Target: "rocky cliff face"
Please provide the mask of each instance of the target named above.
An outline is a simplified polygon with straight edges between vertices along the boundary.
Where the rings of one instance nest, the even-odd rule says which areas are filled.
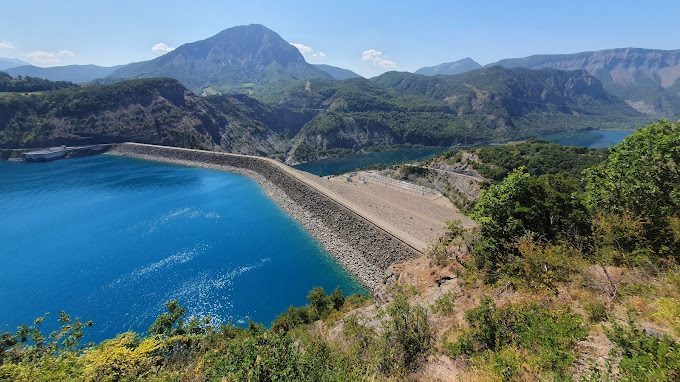
[[[500,65],[506,67],[521,67],[533,69],[542,69],[546,68],[562,70],[570,70],[583,69],[600,80],[606,89],[625,101],[631,106],[644,113],[660,115],[673,116],[680,113],[680,50],[657,50],[630,48],[624,48],[571,54],[549,55],[539,55],[513,59],[506,59],[490,65]]]
[[[182,147],[221,150],[238,153],[262,155],[285,150],[288,144],[284,134],[267,128],[267,120],[275,119],[278,111],[267,108],[254,109],[257,105],[224,96],[216,100],[201,98],[190,92],[177,81],[168,79],[144,79],[119,82],[112,85],[96,86],[52,92],[41,96],[27,96],[17,95],[0,99],[0,147],[39,147],[65,144],[70,145],[132,141]],[[304,119],[293,114],[287,118],[297,123],[303,123]],[[231,104],[230,109],[219,104]],[[259,119],[251,118],[256,114]]]

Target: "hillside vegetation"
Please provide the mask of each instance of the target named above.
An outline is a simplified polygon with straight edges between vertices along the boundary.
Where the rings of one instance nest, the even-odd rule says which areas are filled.
[[[645,116],[606,92],[599,81],[584,71],[529,70],[493,67],[481,69],[455,76],[436,76],[430,77],[407,73],[390,72],[369,80],[353,79],[344,81],[318,80],[303,81],[258,95],[261,101],[298,109],[312,109],[320,112],[301,131],[294,141],[290,156],[296,160],[307,160],[321,157],[333,149],[358,149],[373,145],[417,144],[445,146],[455,144],[491,143],[526,138],[549,132],[597,127],[632,127],[645,120]]]
[[[24,93],[55,90],[76,87],[77,85],[64,81],[54,82],[38,78],[23,76],[19,76],[15,78],[4,72],[0,72],[0,92],[24,92]]]
[[[126,333],[98,344],[78,346],[90,323],[60,313],[61,329],[47,335],[39,332],[43,319],[0,336],[0,380],[25,381],[76,380],[101,381],[172,381],[181,380],[204,381],[349,381],[441,380],[526,381],[677,381],[680,375],[680,224],[680,123],[661,121],[641,129],[610,150],[606,159],[584,170],[581,177],[570,169],[532,174],[521,166],[483,191],[472,211],[478,226],[467,230],[452,222],[449,234],[430,250],[430,256],[393,267],[393,276],[372,302],[358,296],[345,297],[337,290],[329,295],[317,287],[308,294],[308,306],[288,308],[269,329],[252,323],[248,328],[210,325],[209,318],[185,319],[183,307],[172,300],[146,334]]]
[[[160,78],[123,81],[113,84],[71,88],[42,94],[24,95],[0,98],[0,147],[31,147],[104,143],[131,141],[192,148],[219,150],[248,154],[273,155],[278,152],[285,152],[287,139],[295,133],[311,117],[301,113],[263,105],[247,97],[229,96],[202,98],[190,92],[176,80]]]
[[[593,149],[578,147],[567,147],[552,143],[536,141],[480,148],[473,151],[479,160],[471,162],[473,167],[486,178],[496,181],[502,180],[513,170],[523,166],[529,174],[534,175],[565,173],[571,176],[579,176],[582,170],[604,161],[607,157],[608,149]]]
[[[258,93],[257,99],[243,94],[198,96],[173,79],[153,78],[83,86],[38,80],[57,92],[0,98],[0,147],[32,147],[63,144],[70,145],[132,141],[273,156],[290,161],[312,160],[342,152],[350,152],[407,144],[438,146],[500,142],[534,136],[545,132],[607,126],[625,127],[644,117],[623,103],[604,92],[597,80],[581,72],[536,71],[495,67],[455,76],[428,77],[403,73],[389,73],[371,80],[355,78],[345,80],[319,79],[289,82]]]

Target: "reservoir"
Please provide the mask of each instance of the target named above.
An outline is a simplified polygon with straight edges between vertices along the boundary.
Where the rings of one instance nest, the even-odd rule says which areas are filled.
[[[538,137],[538,139],[544,140],[566,146],[572,146],[594,148],[605,148],[610,147],[620,142],[635,131],[633,130],[579,130],[581,131],[563,132],[543,135]]]
[[[94,323],[85,340],[97,341],[128,330],[144,332],[163,309],[164,301],[176,298],[187,309],[188,315],[213,317],[216,322],[246,325],[250,319],[267,325],[290,305],[304,305],[307,292],[314,286],[322,286],[329,292],[338,286],[347,294],[365,291],[298,223],[279,208],[252,179],[241,175],[200,168],[185,167],[104,155],[39,164],[0,162],[0,304],[0,332],[16,330],[17,324],[31,324],[35,318],[51,311],[44,328],[47,333],[60,310]]]

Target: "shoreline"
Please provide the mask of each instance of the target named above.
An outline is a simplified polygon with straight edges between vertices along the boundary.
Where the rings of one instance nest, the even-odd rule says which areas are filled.
[[[262,189],[281,209],[295,220],[313,237],[317,240],[328,253],[366,289],[375,292],[384,283],[387,267],[396,262],[416,257],[416,253],[406,253],[389,260],[390,254],[395,255],[395,248],[384,250],[389,253],[381,259],[372,258],[370,252],[381,251],[381,241],[374,238],[367,238],[375,248],[366,248],[364,241],[356,235],[367,232],[352,229],[357,224],[339,229],[338,224],[329,224],[329,211],[314,203],[308,203],[304,206],[293,198],[284,188],[276,184],[266,176],[255,170],[221,163],[209,162],[205,160],[187,159],[175,157],[166,153],[144,153],[134,149],[144,148],[139,146],[131,149],[124,144],[114,146],[107,154],[112,155],[186,166],[206,168],[235,173],[247,176],[256,182]],[[393,245],[382,240],[383,245]],[[224,153],[213,153],[219,155],[224,155]],[[157,150],[164,149],[159,146]],[[169,152],[174,149],[168,148]]]

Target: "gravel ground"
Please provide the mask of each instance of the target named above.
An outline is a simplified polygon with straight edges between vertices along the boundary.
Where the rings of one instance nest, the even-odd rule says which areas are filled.
[[[353,182],[347,182],[346,178],[342,176],[331,177],[330,179],[317,177],[317,181],[334,191],[343,197],[352,201],[364,209],[378,216],[401,230],[430,244],[435,243],[446,231],[446,222],[459,219],[465,227],[474,225],[471,219],[461,213],[446,197],[433,198],[426,196],[421,196],[378,183],[373,182],[370,177],[366,177],[367,183],[360,182],[363,171],[353,177]]]

